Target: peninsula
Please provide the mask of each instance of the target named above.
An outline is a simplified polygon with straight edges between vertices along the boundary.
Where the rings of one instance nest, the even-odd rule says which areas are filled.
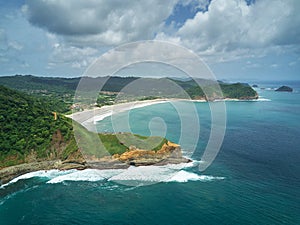
[[[191,162],[190,160],[183,157],[180,146],[165,139],[160,137],[145,137],[128,133],[110,134],[97,134],[104,146],[104,149],[94,149],[90,144],[88,149],[80,149],[75,140],[73,126],[74,122],[79,130],[81,135],[87,136],[91,135],[91,132],[62,114],[58,113],[54,114],[49,103],[45,99],[41,99],[16,91],[0,86],[0,121],[1,125],[0,130],[0,143],[1,147],[0,154],[0,182],[3,184],[20,175],[30,172],[40,170],[58,169],[62,170],[71,169],[83,169],[87,168],[108,169],[127,168],[130,166],[159,165],[183,163]],[[127,140],[127,146],[124,142],[119,140]],[[150,141],[143,141],[148,138]]]
[[[191,159],[183,158],[180,146],[160,137],[144,137],[139,135],[126,133],[110,134],[100,133],[96,134],[105,147],[101,150],[91,147],[84,149],[75,141],[74,124],[78,128],[82,137],[90,136],[91,132],[95,135],[94,131],[87,126],[87,122],[94,120],[95,111],[98,121],[111,114],[111,103],[118,103],[112,107],[118,112],[147,105],[163,103],[171,99],[180,100],[212,101],[223,99],[251,100],[258,98],[257,93],[247,84],[236,83],[234,84],[216,83],[208,80],[184,81],[167,78],[155,79],[147,79],[147,84],[152,87],[146,95],[142,92],[128,94],[125,99],[117,98],[124,88],[137,78],[130,77],[126,78],[118,77],[112,77],[107,80],[95,103],[87,104],[85,99],[81,97],[72,110],[78,112],[71,115],[72,119],[64,116],[71,111],[74,104],[73,99],[80,78],[51,78],[17,75],[19,76],[0,77],[0,104],[0,183],[5,183],[17,176],[30,172],[39,170],[60,169],[60,170],[93,168],[102,169],[126,168],[130,166],[163,165],[167,164],[188,163]],[[102,82],[102,77],[97,78],[86,78],[90,83]],[[175,87],[181,90],[177,92],[171,89]],[[203,89],[199,88],[199,82]],[[157,91],[163,87],[163,91]],[[126,144],[122,139],[127,140]]]

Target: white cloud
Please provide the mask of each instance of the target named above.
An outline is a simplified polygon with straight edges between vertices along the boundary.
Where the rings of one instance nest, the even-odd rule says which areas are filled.
[[[10,40],[8,39],[6,31],[4,29],[0,29],[0,62],[2,63],[6,63],[12,61],[19,61],[18,57],[17,56],[22,49],[23,49],[23,45],[22,45],[18,42],[14,40]],[[24,63],[25,62],[21,62],[20,65]]]
[[[54,67],[55,65],[62,64],[69,64],[74,68],[84,68],[88,66],[92,61],[96,59],[98,55],[98,51],[95,49],[89,47],[83,48],[73,47],[57,44],[56,43],[53,47],[53,51],[49,59],[49,63],[48,66],[50,67]]]
[[[162,26],[165,19],[171,14],[176,1],[175,0],[169,1],[154,0],[148,1],[130,0],[132,1],[114,0],[110,1],[100,0],[66,0],[62,1],[58,0],[46,0],[42,1],[28,0],[22,8],[22,10],[28,19],[32,24],[43,28],[52,33],[65,36],[66,40],[78,45],[88,44],[101,45],[115,45],[131,41],[143,39],[152,39]]]
[[[184,46],[196,52],[212,67],[222,68],[220,73],[224,72],[223,68],[231,63],[229,73],[239,64],[246,69],[259,70],[265,67],[273,71],[271,64],[279,64],[278,70],[283,68],[284,57],[288,58],[285,63],[296,75],[299,67],[300,39],[300,0],[257,0],[248,5],[245,0],[195,0],[173,0],[169,1],[153,0],[146,1],[134,0],[130,1],[118,0],[27,0],[20,13],[20,7],[12,9],[0,9],[3,13],[0,19],[0,66],[3,74],[11,68],[16,72],[43,74],[45,68],[48,67],[47,73],[51,75],[57,73],[63,74],[70,69],[70,74],[81,74],[91,62],[105,51],[124,43],[148,39],[163,40]],[[139,54],[148,54],[145,50],[139,48]],[[159,53],[160,49],[149,49],[149,55],[153,50]],[[26,70],[19,65],[29,66]],[[264,63],[258,61],[268,58]],[[245,64],[248,59],[252,64]]]
[[[164,40],[175,40],[208,58],[213,55],[214,60],[223,61],[230,60],[234,60],[241,57],[252,57],[250,56],[260,57],[272,51],[278,51],[278,46],[280,46],[280,51],[287,51],[299,49],[300,39],[300,16],[299,12],[300,8],[300,1],[296,0],[285,0],[287,1],[276,0],[272,1],[264,0],[257,1],[253,4],[249,5],[243,0],[212,0],[207,12],[199,12],[191,19],[187,20],[181,28],[175,33],[171,35],[167,35],[164,33],[159,33],[156,38]]]
[[[191,5],[194,9],[195,11],[199,9],[201,11],[206,11],[206,9],[209,5],[210,4],[210,0],[180,0],[180,2],[179,3],[184,6],[186,6]]]
[[[24,46],[16,41],[10,41],[8,44],[9,47],[13,48],[13,49],[18,51],[22,50]]]
[[[48,40],[48,42],[52,49],[50,55],[48,59],[48,64],[47,69],[52,69],[56,67],[57,66],[68,66],[73,68],[82,69],[86,67],[101,54],[99,52],[97,49],[89,47],[81,47],[71,46],[65,43],[61,40],[61,38],[56,35],[47,32],[46,36]]]

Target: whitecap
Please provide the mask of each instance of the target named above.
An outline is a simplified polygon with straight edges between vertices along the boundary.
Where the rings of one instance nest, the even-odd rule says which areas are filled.
[[[174,169],[168,168],[164,166],[142,166],[138,167],[131,167],[126,170],[123,172],[111,177],[109,181],[119,182],[125,184],[130,185],[134,185],[138,183],[139,182],[135,182],[131,184],[127,182],[125,183],[123,182],[126,181],[138,181],[144,184],[147,183],[151,183],[160,182],[170,178],[174,172]]]
[[[252,101],[271,101],[271,99],[263,98],[259,98],[257,99]]]
[[[203,175],[191,172],[186,171],[183,169],[191,168],[196,166],[201,162],[195,161],[194,162],[177,164],[172,164],[161,166],[144,166],[136,167],[132,166],[127,169],[114,169],[100,170],[96,169],[74,170],[63,171],[57,170],[51,170],[47,171],[45,170],[28,173],[18,177],[9,182],[8,184],[2,185],[2,187],[16,182],[23,179],[28,179],[34,177],[45,177],[50,179],[46,183],[48,184],[64,183],[66,181],[86,181],[93,182],[106,180],[109,181],[125,185],[134,186],[140,186],[144,185],[157,183],[162,182],[177,182],[200,181],[205,181],[220,180],[225,178],[223,177],[216,177],[207,175]]]
[[[9,182],[1,186],[0,188],[4,188],[4,187],[17,182],[20,180],[31,179],[29,178],[38,177],[43,177],[51,179],[53,178],[64,174],[68,174],[73,172],[77,170],[69,170],[63,171],[54,169],[52,170],[43,170],[31,172],[24,174],[15,178]]]
[[[99,181],[103,180],[108,179],[113,176],[123,171],[122,169],[112,169],[106,170],[88,169],[84,169],[86,170],[77,171],[67,174],[59,176],[56,177],[47,182],[49,184],[62,183],[60,182],[67,181],[88,181],[92,182]]]
[[[178,182],[199,181],[204,181],[204,182],[216,180],[222,180],[226,177],[217,177],[209,175],[201,175],[183,170],[181,169],[189,167],[192,165],[190,164],[186,165],[177,165],[157,166],[131,167],[123,172],[117,175],[112,177],[108,180],[132,186],[136,186],[156,183],[161,182]]]
[[[204,182],[216,180],[222,180],[226,178],[224,177],[217,177],[209,175],[199,175],[195,173],[184,171],[182,170],[176,173],[176,174],[166,181],[164,182],[178,182],[183,183],[181,182],[196,181],[204,181]]]

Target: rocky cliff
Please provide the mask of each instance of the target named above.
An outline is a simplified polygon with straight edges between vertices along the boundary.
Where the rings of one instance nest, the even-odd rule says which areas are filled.
[[[182,153],[180,145],[168,141],[167,143],[163,144],[163,145],[160,150],[156,151],[139,149],[134,146],[129,146],[131,147],[127,151],[122,154],[115,154],[112,158],[121,162],[125,163],[129,165],[141,166],[159,164],[159,165],[171,163],[185,163],[190,162],[190,160],[183,157],[182,158]]]
[[[49,160],[45,161],[37,162],[26,163],[18,165],[5,168],[0,171],[0,185],[8,182],[14,178],[23,174],[30,172],[41,170],[60,169],[58,170],[78,169],[80,170],[88,168],[101,169],[124,169],[130,166],[137,166],[160,165],[173,164],[186,163],[191,162],[191,160],[183,157],[182,152],[180,145],[168,141],[167,143],[164,143],[160,150],[156,151],[152,150],[147,150],[139,149],[134,146],[130,146],[130,148],[125,152],[121,154],[115,154],[112,156],[108,156],[100,158],[89,159],[88,158],[86,162],[80,155],[80,157],[75,154],[69,156],[68,159],[63,161],[59,160]]]

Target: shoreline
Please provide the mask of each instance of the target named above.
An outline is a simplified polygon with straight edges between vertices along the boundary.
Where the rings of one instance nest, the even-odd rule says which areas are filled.
[[[214,102],[248,102],[259,101],[259,98],[255,99],[240,99],[232,98],[216,99],[213,101],[208,101],[204,99],[187,99],[167,98],[162,99],[146,100],[140,101],[136,101],[103,106],[100,108],[96,107],[92,109],[87,109],[83,111],[73,113],[65,116],[74,120],[82,125],[88,129],[94,131],[89,124],[94,124],[99,121],[101,121],[110,116],[114,114],[128,111],[132,109],[142,108],[148,106],[164,103],[179,101],[195,102],[199,103]]]
[[[95,123],[96,121],[100,121],[114,114],[115,113],[119,113],[127,111],[133,109],[140,108],[152,105],[170,102],[170,99],[153,99],[155,100],[150,100],[138,101],[122,103],[112,105],[102,106],[101,108],[95,107],[95,108],[82,111],[73,113],[65,116],[74,120],[79,123],[83,125],[87,123]]]
[[[75,162],[70,162],[58,160],[54,160],[52,161],[43,161],[30,163],[26,163],[13,166],[7,167],[0,169],[0,185],[2,186],[17,177],[27,173],[42,170],[49,170],[53,169],[64,170],[69,170],[73,169],[82,170],[89,168],[100,169],[112,169],[127,168],[131,165],[117,161],[88,161],[83,163],[74,161]],[[133,109],[140,108],[152,105],[171,102],[180,101],[197,102],[208,102],[203,99],[196,100],[188,99],[177,99],[173,98],[171,99],[160,99],[130,102],[113,105],[105,106],[101,107],[74,113],[69,115],[64,115],[67,117],[72,119],[76,121],[91,131],[92,130],[90,125],[92,122],[94,127],[94,121],[100,121],[110,116],[114,113],[119,113],[127,111]],[[173,164],[188,162],[190,159],[182,158],[177,159],[171,158],[157,161],[154,165],[158,165]],[[215,100],[215,102],[226,101],[254,101],[259,99],[250,100],[252,99],[231,99],[227,98],[225,99]],[[143,165],[146,162],[142,162]]]
[[[101,170],[112,169],[126,169],[132,166],[138,167],[141,166],[161,166],[169,164],[176,164],[187,163],[192,162],[192,160],[183,156],[182,155],[182,150],[180,145],[168,141],[167,143],[164,143],[160,149],[156,151],[152,150],[146,150],[137,148],[134,146],[129,147],[129,149],[124,152],[119,154],[115,154],[99,158],[91,158],[71,159],[63,160],[59,159],[51,160],[43,160],[35,162],[25,163],[4,168],[0,169],[0,184],[3,188],[7,182],[8,183],[18,177],[28,173],[42,170],[46,171],[54,169],[62,171],[76,169],[76,170],[93,169]]]
[[[54,169],[61,170],[68,170],[73,169],[82,170],[87,168],[85,164],[77,162],[64,162],[60,160],[51,160],[49,161],[41,161],[29,163],[24,163],[17,165],[7,167],[0,169],[0,187],[2,187],[8,183],[12,180],[22,175],[32,172],[44,170],[46,171]]]
[[[108,160],[99,159],[95,161],[88,161],[84,163],[75,162],[66,162],[59,160],[44,161],[29,163],[25,163],[17,165],[4,168],[0,170],[0,189],[6,187],[10,182],[19,177],[29,173],[40,171],[44,171],[46,172],[52,170],[66,171],[71,170],[76,170],[81,171],[79,170],[94,169],[98,170],[121,169],[128,169],[131,165],[130,163],[112,159]],[[176,164],[182,164],[182,163],[186,164],[194,161],[185,157],[179,158],[175,158],[171,157],[169,158],[163,158],[159,160],[149,163],[149,160],[144,161],[142,160],[140,161],[141,165],[133,165],[137,167],[142,166],[160,166]]]

